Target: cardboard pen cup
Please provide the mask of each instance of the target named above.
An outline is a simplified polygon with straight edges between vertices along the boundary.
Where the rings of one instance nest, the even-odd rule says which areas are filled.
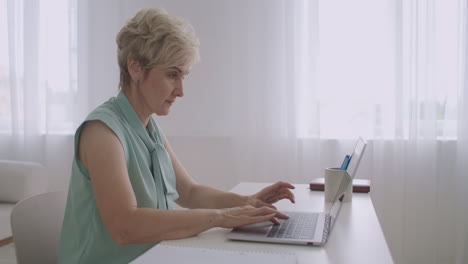
[[[325,202],[334,202],[334,200],[339,198],[337,195],[338,189],[342,186],[347,186],[344,197],[343,202],[348,202],[352,201],[352,184],[350,184],[350,179],[345,170],[338,168],[325,168],[325,179],[324,190]]]

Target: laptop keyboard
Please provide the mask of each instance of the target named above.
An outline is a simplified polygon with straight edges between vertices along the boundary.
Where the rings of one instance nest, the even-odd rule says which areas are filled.
[[[291,212],[287,214],[291,217],[287,220],[282,220],[281,224],[273,226],[267,235],[267,237],[281,238],[294,239],[312,239],[314,235],[318,214],[304,213],[293,213]]]

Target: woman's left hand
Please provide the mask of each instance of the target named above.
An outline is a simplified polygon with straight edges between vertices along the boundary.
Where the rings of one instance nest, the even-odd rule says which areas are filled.
[[[294,195],[290,189],[296,188],[292,184],[280,181],[275,183],[248,197],[247,203],[255,207],[260,207],[265,206],[270,207],[276,209],[272,204],[273,204],[280,200],[285,199],[289,199],[293,203],[295,203],[295,199]]]

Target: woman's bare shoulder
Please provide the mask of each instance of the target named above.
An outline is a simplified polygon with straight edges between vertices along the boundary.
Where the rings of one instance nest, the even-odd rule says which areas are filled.
[[[87,121],[83,126],[81,130],[78,148],[79,158],[85,165],[89,164],[89,160],[94,160],[103,154],[108,155],[108,158],[114,157],[117,158],[115,155],[123,152],[122,146],[117,136],[104,122],[97,120]]]

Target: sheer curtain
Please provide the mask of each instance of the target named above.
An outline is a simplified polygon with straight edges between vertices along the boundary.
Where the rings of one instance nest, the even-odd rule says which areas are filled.
[[[457,245],[455,250],[455,257],[456,263],[468,263],[468,208],[466,205],[466,201],[468,201],[468,179],[467,175],[468,165],[467,161],[468,159],[468,88],[468,52],[467,48],[468,42],[468,1],[461,1],[460,10],[462,25],[460,28],[460,32],[462,35],[462,39],[461,43],[463,50],[460,62],[461,66],[460,87],[458,100],[459,106],[459,115],[458,120],[459,124],[458,129],[457,152],[457,169],[455,189],[456,193],[456,202],[455,204],[457,209],[455,214],[456,220],[455,226],[458,230],[456,238]]]
[[[456,210],[456,228],[460,230],[457,234],[456,259],[456,263],[464,263],[468,262],[468,208],[466,205],[466,201],[468,201],[468,179],[467,175],[468,165],[467,161],[468,159],[468,84],[468,53],[467,49],[468,41],[468,1],[462,1],[460,7],[462,18],[461,34],[463,34],[463,38],[461,42],[464,49],[461,58],[462,69],[460,92],[458,103],[459,103],[459,120],[457,151],[457,188],[455,188],[457,194],[456,198],[457,200],[456,205],[459,210]]]
[[[35,161],[50,167],[71,162],[67,158],[72,155],[64,155],[68,150],[65,137],[74,131],[77,120],[82,118],[82,113],[87,111],[86,106],[80,98],[77,87],[76,5],[74,0],[64,1],[45,0],[37,1],[23,1],[1,0],[0,5],[0,144],[0,159]]]
[[[312,128],[318,127],[318,119],[313,120],[316,102],[316,89],[314,81],[316,76],[315,68],[318,45],[317,39],[318,31],[318,1],[249,1],[235,7],[233,14],[240,13],[244,17],[243,21],[238,20],[234,26],[245,29],[233,31],[233,38],[236,42],[235,52],[243,56],[233,56],[231,74],[232,95],[227,100],[232,110],[228,123],[231,127],[229,136],[233,139],[236,167],[236,175],[240,181],[269,181],[284,180],[294,182],[306,182],[314,172],[310,168],[319,168],[311,165],[319,162],[319,147],[317,139],[306,140],[304,131],[312,123]],[[257,18],[260,14],[262,19]]]
[[[466,167],[466,127],[468,120],[466,113],[466,97],[467,89],[463,67],[466,63],[466,6],[465,1],[450,1],[429,0],[425,1],[397,1],[393,4],[395,27],[395,85],[392,99],[393,115],[389,116],[382,115],[376,124],[393,123],[393,128],[388,135],[394,135],[391,139],[383,133],[376,133],[373,141],[372,152],[373,191],[372,198],[391,251],[396,263],[464,263],[468,261],[464,252],[467,237],[466,226],[467,177],[464,171]]]

